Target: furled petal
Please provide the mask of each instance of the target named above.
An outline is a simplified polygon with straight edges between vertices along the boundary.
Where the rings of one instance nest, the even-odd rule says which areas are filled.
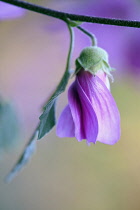
[[[62,137],[74,137],[75,135],[75,131],[74,133],[75,129],[73,120],[69,106],[68,104],[64,109],[60,116],[57,124],[57,128],[56,133],[57,131],[57,136]]]
[[[107,74],[101,70],[99,71],[98,71],[96,75],[101,79],[109,90],[110,90],[110,84]]]
[[[92,107],[92,105],[85,94],[81,86],[78,81],[77,81],[73,83],[69,89],[68,96],[69,104],[75,127],[75,137],[80,141],[83,139],[87,139],[88,144],[90,142],[91,142],[95,143],[97,138],[98,130],[98,124],[96,115]]]
[[[108,144],[113,144],[117,142],[119,140],[120,136],[120,117],[118,109],[116,104],[111,94],[103,82],[98,76],[94,76],[87,72],[82,71],[77,75],[77,80],[80,84],[82,86],[83,90],[89,99],[96,114],[98,121],[99,130],[98,132],[97,141]]]

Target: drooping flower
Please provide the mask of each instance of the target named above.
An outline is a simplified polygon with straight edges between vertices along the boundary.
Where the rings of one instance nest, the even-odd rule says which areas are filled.
[[[86,48],[87,54],[84,49],[80,56],[77,60],[76,79],[70,87],[68,91],[68,105],[64,109],[58,121],[57,128],[57,135],[60,137],[76,137],[78,141],[86,139],[88,143],[99,141],[106,144],[114,144],[119,140],[120,136],[120,117],[118,109],[116,104],[110,92],[110,88],[109,84],[108,75],[110,76],[110,67],[108,63],[108,58],[106,52],[100,48],[95,47]],[[93,53],[89,53],[90,50]],[[89,59],[89,62],[86,61]],[[85,65],[85,68],[82,67]]]

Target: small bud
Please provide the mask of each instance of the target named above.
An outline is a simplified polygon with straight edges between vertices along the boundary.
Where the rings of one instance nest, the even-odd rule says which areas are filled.
[[[96,46],[90,46],[92,47],[88,47],[84,48],[80,55],[76,60],[76,72],[74,73],[78,73],[81,68],[85,70],[85,71],[89,71],[92,74],[96,75],[96,73],[100,70],[104,71],[108,76],[112,77],[112,75],[110,73],[112,70],[108,62],[108,56],[107,52],[103,49]]]

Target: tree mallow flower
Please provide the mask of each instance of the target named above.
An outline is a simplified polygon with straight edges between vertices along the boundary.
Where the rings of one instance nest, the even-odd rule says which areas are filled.
[[[119,140],[120,136],[120,115],[116,104],[110,92],[110,87],[108,77],[109,75],[111,78],[111,69],[108,63],[108,56],[106,52],[102,49],[97,47],[88,47],[83,50],[79,57],[76,61],[76,79],[70,87],[68,91],[68,105],[64,109],[59,118],[57,126],[57,135],[60,137],[76,137],[78,141],[86,139],[88,144],[92,142],[95,143],[99,141],[106,144],[114,144]]]

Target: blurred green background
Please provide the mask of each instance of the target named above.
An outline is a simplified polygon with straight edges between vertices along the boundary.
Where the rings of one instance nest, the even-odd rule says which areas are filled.
[[[0,157],[0,210],[90,210],[97,209],[104,210],[140,210],[140,204],[140,109],[140,66],[138,62],[140,58],[139,42],[130,46],[130,40],[135,40],[135,37],[139,37],[140,29],[98,25],[96,24],[82,24],[88,29],[92,31],[97,37],[99,46],[105,48],[109,53],[111,65],[118,70],[114,73],[115,81],[112,85],[112,93],[118,105],[121,115],[121,125],[122,133],[120,141],[116,144],[112,146],[99,143],[95,145],[87,146],[85,141],[79,142],[73,138],[59,139],[55,133],[55,128],[48,135],[38,142],[38,146],[37,151],[32,160],[22,172],[9,184],[4,184],[4,178],[13,166],[18,158],[37,124],[42,104],[46,101],[57,85],[64,71],[65,67],[69,41],[69,36],[67,28],[65,24],[59,20],[31,12],[26,12],[22,17],[14,19],[8,19],[0,22],[0,91],[1,95],[13,101],[21,120],[22,130],[18,145],[10,150],[5,151]],[[68,1],[61,0],[39,1],[31,1],[45,6],[63,11],[81,14],[105,16],[127,19],[135,19],[139,20],[140,2],[131,0],[127,1],[114,1],[98,1],[86,0]],[[89,39],[75,29],[76,33],[72,67],[74,69],[74,61],[82,49],[90,44]],[[67,93],[65,92],[59,99],[57,106],[57,114],[58,116],[67,102]]]

